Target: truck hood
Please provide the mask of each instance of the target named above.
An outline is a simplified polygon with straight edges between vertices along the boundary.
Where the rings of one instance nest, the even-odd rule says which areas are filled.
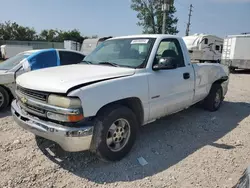
[[[16,83],[22,87],[34,90],[41,91],[57,93],[67,93],[68,90],[73,87],[85,84],[89,84],[93,82],[101,81],[114,78],[133,75],[135,73],[135,69],[129,68],[117,67],[113,67],[105,65],[92,65],[78,64],[76,65],[72,65],[62,66],[50,68],[46,68],[29,72],[19,76],[16,80]]]
[[[9,72],[6,70],[0,70],[0,84],[4,84],[2,85],[7,84],[14,82],[15,78],[14,77],[14,73],[13,72]]]

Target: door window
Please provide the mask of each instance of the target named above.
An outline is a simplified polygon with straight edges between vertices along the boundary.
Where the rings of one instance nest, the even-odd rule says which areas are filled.
[[[215,48],[216,51],[220,51],[220,46],[218,45],[216,45]]]
[[[180,46],[179,41],[176,39],[166,39],[161,42],[158,48],[155,60],[154,65],[158,63],[160,59],[160,58],[167,57],[171,57],[176,59],[177,67],[184,67],[185,65],[182,50]]]
[[[204,44],[208,44],[208,39],[206,38],[204,38]]]
[[[86,56],[77,53],[64,51],[59,51],[59,53],[61,65],[67,65],[80,63],[84,58]]]

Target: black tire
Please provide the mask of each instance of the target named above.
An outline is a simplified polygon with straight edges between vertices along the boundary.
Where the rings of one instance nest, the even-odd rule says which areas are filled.
[[[230,73],[235,73],[236,68],[234,67],[229,67]]]
[[[4,110],[9,104],[10,102],[10,97],[7,90],[4,88],[0,86],[0,97],[1,97],[3,101],[2,103],[0,98],[0,111]]]
[[[223,100],[223,92],[222,88],[220,84],[213,84],[208,95],[204,100],[203,105],[205,109],[210,111],[212,112],[217,111],[220,107]],[[216,100],[216,95],[218,94],[219,96],[219,100]]]
[[[130,151],[132,148],[135,142],[137,133],[138,123],[135,114],[128,108],[124,106],[118,105],[113,105],[111,106],[106,108],[102,110],[102,112],[98,114],[95,120],[94,130],[92,142],[91,147],[91,151],[97,154],[97,155],[101,160],[106,161],[118,161],[125,157]],[[130,127],[130,135],[126,143],[120,151],[113,151],[109,148],[107,143],[106,141],[109,130],[111,126],[116,120],[121,119],[121,118],[126,120],[129,123]]]

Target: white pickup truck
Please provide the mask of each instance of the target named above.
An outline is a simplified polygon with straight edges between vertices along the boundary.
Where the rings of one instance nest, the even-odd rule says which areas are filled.
[[[102,159],[110,161],[120,160],[129,152],[134,144],[139,127],[162,117],[185,109],[196,103],[201,102],[208,111],[216,111],[220,106],[227,92],[229,79],[229,72],[228,67],[218,64],[191,64],[188,50],[182,38],[169,35],[135,35],[113,38],[105,41],[101,44],[89,55],[85,57],[85,61],[81,64],[42,69],[23,74],[16,79],[17,87],[16,91],[17,99],[12,102],[12,112],[14,119],[20,126],[36,135],[56,142],[65,150],[71,152],[89,150],[93,151]]]

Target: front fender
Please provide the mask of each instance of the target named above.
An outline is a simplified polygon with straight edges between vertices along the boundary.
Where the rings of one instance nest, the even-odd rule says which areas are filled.
[[[78,96],[81,100],[85,118],[86,117],[91,117],[96,115],[99,110],[104,106],[110,103],[123,99],[134,97],[140,98],[142,104],[145,116],[144,117],[144,121],[148,120],[149,109],[148,98],[148,83],[146,74],[136,75],[131,76],[123,77],[95,83],[79,88],[70,92],[67,96]]]

